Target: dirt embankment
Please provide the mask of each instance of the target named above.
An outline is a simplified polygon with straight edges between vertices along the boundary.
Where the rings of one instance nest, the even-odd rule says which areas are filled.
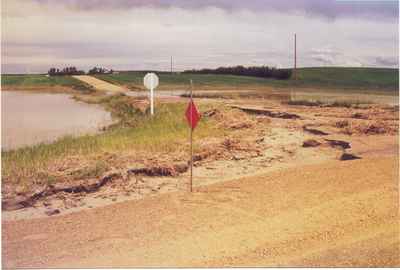
[[[329,161],[323,164],[309,165],[197,188],[194,193],[175,192],[90,210],[50,218],[11,222],[3,222],[3,267],[122,267],[167,266],[172,267],[281,266],[357,267],[388,266],[399,266],[399,233],[397,160],[389,157],[346,161]]]

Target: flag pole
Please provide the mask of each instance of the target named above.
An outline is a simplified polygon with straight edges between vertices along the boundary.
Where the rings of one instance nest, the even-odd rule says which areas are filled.
[[[190,129],[190,192],[194,191],[193,190],[192,184],[193,170],[193,129],[191,124]],[[193,82],[194,81],[190,80],[191,87],[190,88],[190,106],[193,106],[193,92],[192,94],[193,86]],[[193,121],[193,111],[191,108],[190,113],[190,117],[192,123]]]

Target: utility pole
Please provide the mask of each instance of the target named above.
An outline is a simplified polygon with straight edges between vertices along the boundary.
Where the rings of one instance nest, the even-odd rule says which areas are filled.
[[[172,57],[171,55],[170,62],[170,72],[172,75],[173,71],[173,66],[172,61]]]
[[[294,71],[295,79],[297,82],[297,43],[296,45],[297,41],[296,34],[295,32],[294,39]]]

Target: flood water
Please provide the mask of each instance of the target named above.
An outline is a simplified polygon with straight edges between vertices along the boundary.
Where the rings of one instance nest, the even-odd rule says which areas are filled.
[[[2,91],[1,94],[1,133],[2,137],[1,142],[2,146],[2,150],[16,149],[22,146],[31,145],[43,142],[49,142],[66,135],[76,135],[96,132],[102,127],[110,124],[112,121],[110,113],[105,111],[99,105],[91,105],[73,100],[70,95],[64,94],[31,93],[26,92]]]

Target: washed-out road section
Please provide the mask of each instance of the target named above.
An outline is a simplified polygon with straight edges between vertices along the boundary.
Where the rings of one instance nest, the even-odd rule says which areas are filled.
[[[353,266],[399,266],[398,166],[396,157],[381,157],[347,161],[329,161],[323,164],[303,166],[196,188],[193,193],[181,192],[167,193],[134,201],[123,202],[108,206],[49,218],[3,222],[2,233],[3,248],[2,253],[3,267],[66,267],[71,268],[162,266],[186,267],[191,266],[205,267],[244,266],[334,266],[338,267]]]

